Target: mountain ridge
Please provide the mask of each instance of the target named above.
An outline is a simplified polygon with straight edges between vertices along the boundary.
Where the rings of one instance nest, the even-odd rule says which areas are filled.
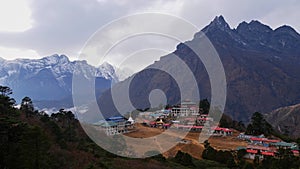
[[[247,122],[253,112],[258,111],[265,113],[275,109],[279,107],[299,103],[300,101],[300,76],[298,72],[300,72],[300,51],[297,46],[300,46],[300,38],[297,38],[298,33],[295,34],[294,29],[290,29],[284,28],[284,31],[278,31],[279,28],[274,30],[258,21],[245,22],[240,24],[236,29],[231,29],[225,20],[223,16],[218,16],[207,26],[203,28],[201,32],[195,33],[193,40],[179,44],[174,52],[168,55],[161,57],[161,59],[149,67],[157,67],[161,68],[172,67],[168,62],[172,61],[172,55],[176,55],[188,65],[196,78],[202,98],[211,98],[210,93],[210,85],[209,78],[204,65],[195,54],[188,46],[193,44],[196,48],[201,42],[201,34],[205,33],[219,54],[225,70],[227,85],[227,102],[225,108],[225,113],[229,114],[235,119]],[[159,88],[165,93],[169,104],[176,104],[180,102],[180,96],[172,91],[176,91],[175,83],[170,82],[171,78],[161,75],[150,70],[145,69],[135,75],[136,78],[129,78],[122,83],[114,86],[117,88],[134,79],[135,83],[130,85],[130,88],[135,90],[130,91],[131,101],[137,108],[142,109],[150,106],[148,99],[151,90]],[[106,91],[99,100],[100,106],[104,112],[111,114],[116,112],[113,105],[109,91]],[[173,73],[178,73],[174,67]]]
[[[37,107],[42,108],[51,108],[50,105],[45,105],[45,103],[51,102],[62,102],[61,106],[71,107],[72,99],[72,77],[74,72],[83,71],[88,75],[96,78],[97,83],[96,92],[100,93],[111,86],[112,82],[118,81],[116,77],[114,68],[108,63],[95,67],[88,64],[87,61],[82,60],[74,61],[70,61],[66,55],[61,55],[55,54],[53,55],[44,57],[40,59],[29,59],[1,60],[0,65],[0,84],[3,85],[10,86],[14,91],[14,96],[18,102],[25,96],[29,96],[37,103]],[[55,107],[58,109],[61,107]]]
[[[296,138],[300,136],[300,126],[298,122],[299,122],[300,118],[300,102],[299,104],[283,107],[281,107],[272,111],[266,115],[266,120],[269,121],[272,126],[281,133],[289,136],[292,137]]]

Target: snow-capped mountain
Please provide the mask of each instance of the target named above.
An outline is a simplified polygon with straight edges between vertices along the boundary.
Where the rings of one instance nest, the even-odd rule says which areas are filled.
[[[117,82],[118,80],[116,77],[114,67],[108,63],[105,63],[96,68],[96,67],[90,65],[85,61],[70,61],[66,55],[54,55],[45,57],[41,59],[24,59],[8,60],[0,59],[0,85],[8,86],[13,89],[13,96],[18,103],[25,96],[29,96],[37,103],[39,108],[48,107],[51,105],[45,105],[43,101],[52,102],[52,105],[55,105],[54,102],[59,102],[61,106],[68,105],[67,107],[71,106],[72,98],[71,100],[72,90],[72,79],[73,73],[79,70],[83,71],[85,75],[91,76],[95,79],[97,96],[106,89],[110,87],[112,82]]]
[[[96,72],[96,76],[99,77],[103,77],[107,79],[114,80],[117,82],[120,79],[118,79],[116,74],[115,69],[112,65],[106,62],[103,63],[103,64],[99,66]]]

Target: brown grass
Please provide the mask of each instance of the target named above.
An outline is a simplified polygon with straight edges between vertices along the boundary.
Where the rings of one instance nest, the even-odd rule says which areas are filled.
[[[175,146],[169,150],[163,153],[163,154],[166,158],[175,157],[176,153],[179,151],[181,151],[189,154],[193,157],[197,159],[202,159],[202,153],[204,149],[204,145],[203,143],[199,143],[199,133],[193,132],[189,132],[184,139],[192,141],[188,144],[179,143]],[[245,146],[248,144],[244,141],[241,141],[236,138],[239,133],[238,131],[234,131],[234,134],[231,136],[213,136],[209,138],[209,141],[210,145],[216,149],[221,150],[236,150],[237,147],[241,146]],[[161,134],[164,130],[162,129],[147,127],[140,124],[136,124],[136,129],[134,132],[128,133],[127,132],[126,136],[137,138],[146,138],[155,136]],[[156,143],[161,145],[164,143]],[[173,136],[176,137],[176,135]]]

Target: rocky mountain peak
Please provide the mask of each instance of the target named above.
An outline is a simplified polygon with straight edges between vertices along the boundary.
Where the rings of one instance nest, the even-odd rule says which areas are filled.
[[[221,14],[220,16],[216,16],[212,22],[212,23],[217,25],[220,26],[227,26],[228,25],[223,16]]]
[[[41,59],[42,60],[46,62],[46,64],[52,65],[57,64],[63,64],[68,63],[70,62],[68,57],[66,55],[62,55],[54,54],[55,55],[48,56]]]
[[[277,34],[285,34],[293,36],[299,38],[300,36],[298,32],[296,32],[296,30],[291,27],[287,25],[282,25],[284,26],[279,27],[273,31]]]
[[[114,68],[112,65],[107,62],[102,63],[99,67],[100,68],[104,68],[108,69],[113,70]]]
[[[239,24],[236,30],[237,30],[238,33],[251,32],[260,32],[262,33],[267,32],[271,32],[273,31],[269,26],[265,25],[258,21],[254,20],[253,20],[249,23],[245,22],[245,21]]]
[[[109,79],[113,80],[118,81],[118,78],[116,77],[115,68],[110,64],[107,62],[105,62],[101,64],[98,68],[98,69],[97,73],[101,75],[99,76],[106,77],[104,78]]]
[[[300,80],[299,70],[300,66],[300,49],[299,51],[300,38],[294,38],[288,34],[283,33],[276,35],[270,27],[258,21],[243,22],[234,30],[229,27],[223,16],[218,16],[207,26],[200,32],[196,33],[193,40],[177,45],[177,49],[173,52],[188,65],[195,76],[199,88],[190,88],[184,92],[199,91],[202,98],[211,98],[211,88],[209,79],[205,67],[192,50],[187,47],[187,44],[195,46],[201,45],[201,38],[204,32],[214,46],[222,62],[226,76],[227,88],[227,97],[225,109],[225,113],[232,115],[235,119],[248,121],[252,113],[256,111],[263,112],[268,112],[278,107],[296,103],[300,103]],[[138,108],[144,108],[149,107],[148,99],[152,89],[162,89],[164,92],[169,104],[175,104],[180,102],[180,92],[176,92],[177,88],[176,83],[170,78],[160,72],[156,72],[152,70],[143,70],[135,74],[134,83],[129,79],[115,85],[113,88],[118,90],[130,83],[130,88],[135,89],[130,92],[131,98],[131,103]],[[184,79],[176,64],[172,64],[173,54],[165,56],[157,62],[149,66],[170,69],[170,72]],[[117,111],[114,107],[110,91],[106,91],[101,97],[99,102],[104,105],[103,112],[114,113]],[[292,32],[289,27],[284,27],[276,31],[279,32]],[[193,98],[193,93],[189,93],[189,98]],[[144,98],[148,101],[143,100]]]
[[[206,27],[202,30],[204,32],[213,31],[217,29],[224,31],[231,31],[231,29],[228,23],[227,23],[222,15],[218,16],[216,16],[212,22]]]

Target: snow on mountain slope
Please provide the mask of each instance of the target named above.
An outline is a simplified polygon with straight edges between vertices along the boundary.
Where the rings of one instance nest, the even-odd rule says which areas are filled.
[[[97,78],[96,91],[101,92],[110,87],[112,81],[117,82],[118,80],[115,74],[115,70],[109,63],[105,63],[97,68],[88,64],[86,61],[70,61],[67,56],[54,54],[40,59],[24,59],[8,60],[0,59],[0,85],[8,86],[12,88],[14,93],[13,96],[19,102],[24,96],[28,96],[35,100],[44,100],[59,101],[67,98],[70,100],[72,93],[72,79],[73,73],[79,70],[84,72],[88,77]]]

